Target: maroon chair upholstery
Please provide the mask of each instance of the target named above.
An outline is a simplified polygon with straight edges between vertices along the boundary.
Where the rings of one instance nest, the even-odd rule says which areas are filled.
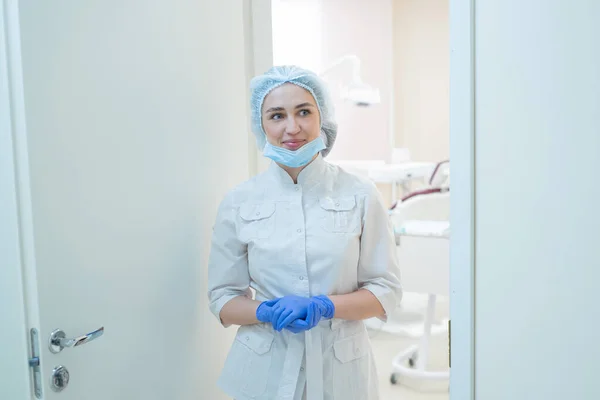
[[[399,202],[403,202],[409,199],[419,196],[426,195],[434,193],[441,193],[449,191],[449,187],[431,187],[423,189],[417,190],[407,194]],[[437,163],[427,183],[431,186],[434,185],[439,174],[441,174],[443,169],[449,164],[449,160],[444,160]],[[398,200],[391,205],[390,210],[394,210],[398,204]]]

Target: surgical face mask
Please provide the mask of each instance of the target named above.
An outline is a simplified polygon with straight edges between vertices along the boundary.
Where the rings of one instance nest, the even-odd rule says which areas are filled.
[[[267,141],[264,148],[263,153],[264,156],[271,159],[277,163],[295,168],[305,166],[313,159],[316,154],[326,148],[323,138],[320,135],[319,137],[306,144],[300,148],[294,151],[272,145]]]

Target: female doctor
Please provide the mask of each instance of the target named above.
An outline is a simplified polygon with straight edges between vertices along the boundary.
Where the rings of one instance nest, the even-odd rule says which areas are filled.
[[[374,400],[379,398],[376,370],[368,334],[362,320],[376,316],[385,321],[402,296],[394,237],[386,210],[374,184],[324,161],[335,140],[337,127],[325,85],[314,73],[292,66],[274,67],[251,81],[251,113],[253,132],[264,155],[273,161],[267,171],[238,186],[226,195],[219,208],[213,234],[208,277],[210,309],[225,327],[240,325],[218,383],[226,393],[236,399],[293,400]]]

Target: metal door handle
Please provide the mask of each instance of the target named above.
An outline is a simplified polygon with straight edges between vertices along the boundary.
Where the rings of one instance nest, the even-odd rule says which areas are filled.
[[[65,332],[59,329],[52,332],[49,339],[49,348],[51,352],[55,354],[61,352],[64,348],[71,347],[76,347],[82,345],[98,338],[103,335],[104,331],[104,327],[100,328],[87,334],[74,338],[66,338]]]

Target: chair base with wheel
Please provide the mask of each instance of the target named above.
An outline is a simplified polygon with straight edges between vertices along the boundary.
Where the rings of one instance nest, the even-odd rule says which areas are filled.
[[[429,296],[427,309],[424,322],[424,333],[420,340],[419,344],[411,346],[397,355],[392,362],[392,371],[390,381],[393,385],[401,382],[403,376],[416,379],[449,380],[449,371],[427,371],[426,366],[429,356],[429,352],[431,336],[431,329],[435,313],[436,295],[431,293]]]

